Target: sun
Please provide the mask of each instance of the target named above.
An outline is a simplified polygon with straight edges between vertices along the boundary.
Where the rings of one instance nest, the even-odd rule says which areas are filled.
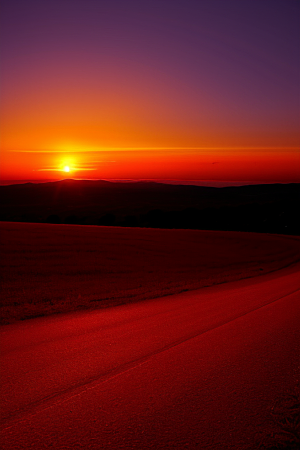
[[[75,163],[74,158],[68,157],[61,159],[58,166],[58,170],[66,175],[70,175],[76,172],[77,168]]]

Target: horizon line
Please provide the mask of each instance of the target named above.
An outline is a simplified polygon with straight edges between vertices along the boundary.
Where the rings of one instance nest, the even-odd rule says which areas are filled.
[[[166,179],[152,179],[148,178],[132,179],[119,179],[91,178],[71,178],[51,179],[0,179],[0,186],[31,183],[36,184],[52,183],[64,181],[103,181],[115,183],[117,182],[122,183],[151,182],[165,184],[176,184],[191,185],[200,186],[204,184],[215,185],[210,187],[222,187],[238,185],[248,185],[271,184],[300,184],[300,181],[279,181],[271,180],[273,181],[259,180],[206,180]]]

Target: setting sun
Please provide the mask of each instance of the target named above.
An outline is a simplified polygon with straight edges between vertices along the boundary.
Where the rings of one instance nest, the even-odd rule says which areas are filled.
[[[66,172],[70,172],[70,167],[69,166],[65,166],[63,170]]]

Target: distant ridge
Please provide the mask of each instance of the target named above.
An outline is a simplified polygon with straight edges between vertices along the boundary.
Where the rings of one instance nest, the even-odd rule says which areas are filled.
[[[40,183],[29,183],[0,186],[0,221],[42,222],[95,225],[135,226],[146,227],[211,229],[267,232],[299,235],[299,222],[296,211],[300,196],[300,183],[284,184],[270,184],[222,187],[218,188],[201,186],[167,184],[151,181],[123,182],[114,182],[102,180],[78,180],[69,179],[61,181]]]
[[[208,187],[226,187],[243,186],[253,185],[274,184],[278,183],[274,181],[246,181],[210,180],[189,180],[167,179],[102,179],[102,181],[106,181],[117,183],[123,183],[146,182],[155,182],[160,184],[183,185],[190,185]],[[43,180],[33,179],[27,180],[0,180],[0,186],[4,186],[18,184],[34,183],[35,184],[42,184],[50,182],[57,182],[57,179],[47,179]],[[101,181],[97,179],[81,179],[75,178],[74,180],[80,181],[89,180],[97,181]],[[287,182],[277,182],[283,184],[297,183],[299,181],[291,181]]]

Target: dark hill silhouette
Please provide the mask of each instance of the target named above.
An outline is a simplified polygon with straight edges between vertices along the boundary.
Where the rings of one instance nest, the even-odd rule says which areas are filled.
[[[105,225],[169,228],[186,228],[268,232],[299,235],[299,221],[297,211],[300,194],[300,184],[275,184],[217,188],[185,185],[173,185],[151,182],[135,182],[125,183],[96,180],[67,180],[38,184],[30,183],[6,186],[0,186],[0,203],[1,207],[0,220],[13,221]]]

